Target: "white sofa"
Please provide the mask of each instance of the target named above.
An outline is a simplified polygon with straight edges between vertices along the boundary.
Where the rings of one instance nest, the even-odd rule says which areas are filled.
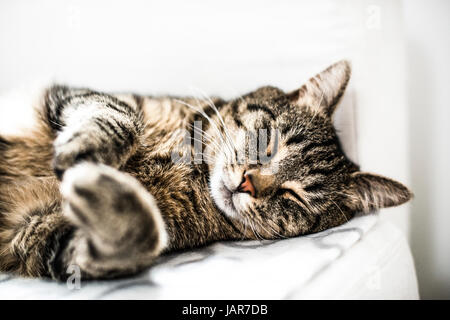
[[[413,262],[406,239],[400,231],[387,221],[379,221],[378,215],[369,215],[355,218],[343,226],[310,236],[277,241],[255,241],[218,243],[201,249],[165,256],[154,266],[147,271],[135,277],[115,281],[77,282],[73,278],[66,283],[55,283],[47,280],[23,279],[4,274],[0,275],[0,299],[418,299],[418,291]]]

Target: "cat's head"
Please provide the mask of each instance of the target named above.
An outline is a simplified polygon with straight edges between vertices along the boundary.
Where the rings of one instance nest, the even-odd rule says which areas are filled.
[[[272,87],[264,87],[224,105],[220,111],[224,124],[217,118],[218,130],[210,127],[209,134],[217,137],[210,142],[210,178],[211,194],[216,204],[226,215],[243,223],[264,237],[292,236],[318,231],[344,223],[357,212],[367,212],[381,208],[399,205],[409,200],[412,194],[405,186],[388,178],[360,171],[358,166],[348,159],[342,149],[332,121],[332,116],[349,81],[351,70],[348,61],[340,61],[318,74],[296,91],[287,93]],[[267,142],[260,140],[264,133],[258,129],[267,129]]]

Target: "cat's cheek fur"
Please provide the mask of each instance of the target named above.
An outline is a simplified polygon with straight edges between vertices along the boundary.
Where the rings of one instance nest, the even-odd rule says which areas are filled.
[[[231,218],[237,218],[237,213],[232,206],[231,199],[231,194],[229,198],[225,198],[226,189],[222,179],[222,169],[218,169],[219,165],[216,165],[210,177],[210,192],[213,199],[215,203],[221,211]]]
[[[225,214],[231,218],[238,218],[238,213],[234,207],[232,199],[232,195],[230,191],[225,184],[224,177],[225,179],[225,173],[226,159],[223,153],[219,153],[217,156],[214,167],[212,168],[210,178],[210,193],[215,203],[220,210]]]
[[[239,213],[244,212],[250,207],[252,202],[251,197],[249,194],[245,193],[236,193],[238,194],[234,194],[232,201],[233,201],[234,206]],[[242,218],[244,217],[239,216],[238,218],[241,220],[246,220]]]

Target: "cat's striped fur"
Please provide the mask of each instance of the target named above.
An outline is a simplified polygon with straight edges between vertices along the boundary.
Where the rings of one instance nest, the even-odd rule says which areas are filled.
[[[344,91],[350,76],[350,65],[342,60],[312,78],[298,90],[287,94],[273,87],[265,87],[232,101],[168,97],[156,98],[133,95],[105,94],[86,89],[74,89],[63,86],[54,86],[46,90],[38,106],[39,118],[36,130],[25,137],[0,137],[0,270],[35,277],[47,276],[57,279],[65,279],[67,266],[75,264],[80,267],[84,278],[108,278],[132,273],[148,266],[163,252],[199,246],[218,240],[228,240],[290,237],[319,231],[344,223],[356,213],[400,204],[410,199],[411,193],[402,184],[383,177],[362,172],[344,155],[332,123],[332,115]],[[206,162],[190,164],[172,161],[172,153],[185,138],[180,129],[192,130],[192,123],[203,119],[205,155]],[[274,153],[269,163],[237,163],[237,155],[250,147],[243,133],[266,128],[271,138],[266,153]],[[279,139],[279,147],[274,151],[274,139]]]

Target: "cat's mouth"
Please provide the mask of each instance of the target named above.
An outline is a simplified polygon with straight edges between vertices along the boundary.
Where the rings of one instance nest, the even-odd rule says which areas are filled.
[[[220,157],[215,163],[215,165],[212,170],[210,178],[210,193],[216,205],[222,212],[224,214],[231,218],[238,220],[242,220],[243,218],[242,214],[246,211],[247,206],[250,205],[249,201],[251,201],[249,194],[240,192],[238,190],[240,184],[242,179],[242,170],[226,168],[224,157]]]
[[[238,216],[238,211],[234,202],[235,192],[234,192],[227,187],[223,180],[221,180],[220,192],[222,196],[222,200],[224,205],[226,209],[224,211],[231,216],[236,217]],[[231,210],[232,214],[229,214]]]
[[[230,177],[225,174],[220,174],[216,173],[216,174],[212,176],[211,183],[211,194],[215,203],[222,212],[228,216],[235,219],[241,219],[240,211],[245,203],[242,198],[243,195],[249,196],[248,195],[237,192],[237,187],[233,188],[229,185],[234,183],[230,181]]]

